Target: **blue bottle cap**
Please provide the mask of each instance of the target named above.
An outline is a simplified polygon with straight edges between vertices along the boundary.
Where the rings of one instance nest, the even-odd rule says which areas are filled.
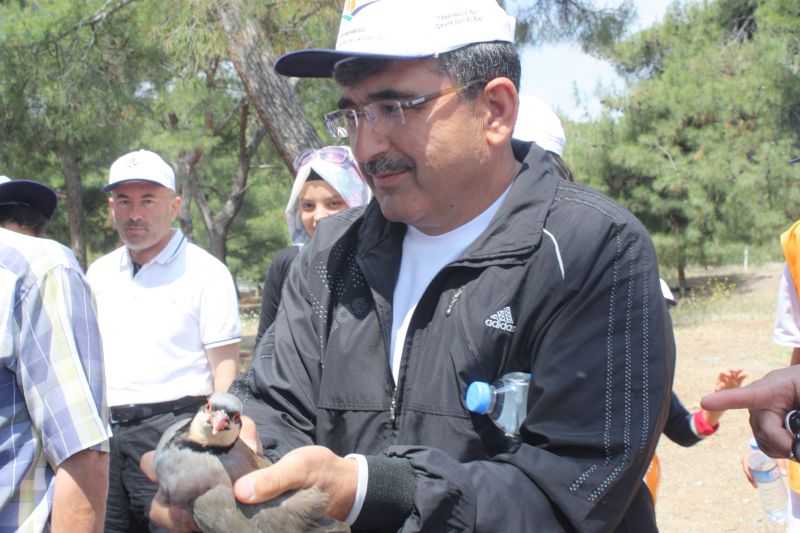
[[[491,386],[485,382],[473,382],[468,388],[466,398],[466,405],[469,410],[478,414],[487,414],[492,398],[492,393]]]

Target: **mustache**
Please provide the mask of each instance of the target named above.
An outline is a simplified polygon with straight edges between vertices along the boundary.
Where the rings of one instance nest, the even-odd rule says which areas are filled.
[[[140,228],[145,229],[149,226],[145,223],[143,222],[139,222],[133,221],[131,222],[127,222],[125,225],[125,229],[132,228]]]
[[[408,159],[404,157],[399,157],[393,158],[386,156],[382,156],[361,164],[362,168],[365,174],[372,175],[384,173],[394,173],[412,170],[414,167],[413,163]]]

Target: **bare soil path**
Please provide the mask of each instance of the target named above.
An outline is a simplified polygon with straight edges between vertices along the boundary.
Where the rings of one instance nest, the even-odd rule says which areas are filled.
[[[774,322],[776,295],[783,264],[774,263],[762,267],[694,272],[689,281],[701,296],[684,298],[673,311],[677,356],[674,389],[690,411],[698,409],[700,397],[713,390],[718,372],[726,368],[743,368],[749,376],[745,384],[773,369],[788,364],[790,350],[773,344],[771,335]],[[757,493],[744,478],[740,462],[751,435],[747,411],[729,411],[723,416],[718,433],[691,448],[683,448],[662,437],[657,450],[662,465],[662,480],[656,508],[659,529],[665,533],[706,532],[779,532],[785,528],[767,521],[761,509]]]

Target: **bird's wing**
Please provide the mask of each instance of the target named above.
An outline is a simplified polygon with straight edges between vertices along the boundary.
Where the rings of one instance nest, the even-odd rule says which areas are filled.
[[[205,533],[228,533],[232,531],[250,533],[350,533],[350,528],[345,524],[324,515],[328,497],[317,489],[305,489],[294,493],[287,497],[280,497],[274,500],[256,505],[235,504],[232,491],[229,487],[217,486],[196,499],[192,507],[193,517],[199,528]]]
[[[241,439],[237,439],[232,448],[226,453],[220,455],[220,459],[233,483],[241,477],[251,472],[271,465],[271,462],[263,456],[255,454]]]

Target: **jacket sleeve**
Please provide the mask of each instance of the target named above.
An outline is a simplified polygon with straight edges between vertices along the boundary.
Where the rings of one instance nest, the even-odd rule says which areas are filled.
[[[256,345],[268,327],[274,322],[281,299],[281,294],[284,282],[288,274],[291,263],[298,253],[298,246],[291,246],[281,249],[276,253],[264,279],[262,290],[262,298],[260,312],[259,323],[256,336]]]
[[[589,230],[575,234],[575,220],[550,227],[552,234],[571,237],[560,241],[564,277],[530,296],[549,295],[533,314],[517,321],[518,332],[528,337],[527,355],[532,373],[527,417],[521,429],[522,443],[517,449],[482,461],[460,463],[435,448],[393,447],[386,454],[409,459],[417,475],[415,512],[406,520],[403,531],[562,531],[609,531],[618,527],[641,531],[655,530],[655,518],[642,480],[665,421],[671,388],[674,348],[666,306],[660,292],[658,268],[650,239],[637,222],[600,225],[590,220],[582,222]],[[539,271],[533,283],[543,283],[549,274]]]
[[[315,422],[315,392],[318,388],[320,364],[316,342],[318,335],[315,325],[309,318],[314,315],[306,298],[307,292],[300,270],[301,257],[291,262],[278,312],[274,322],[266,330],[255,347],[253,357],[247,370],[232,386],[231,391],[243,401],[243,412],[255,421],[260,435],[265,454],[274,461],[293,449],[302,446],[313,444]]]
[[[699,442],[703,439],[697,436],[693,431],[691,425],[691,419],[693,415],[688,411],[674,392],[671,395],[670,407],[668,418],[664,428],[664,434],[671,440],[680,446],[689,447]]]

